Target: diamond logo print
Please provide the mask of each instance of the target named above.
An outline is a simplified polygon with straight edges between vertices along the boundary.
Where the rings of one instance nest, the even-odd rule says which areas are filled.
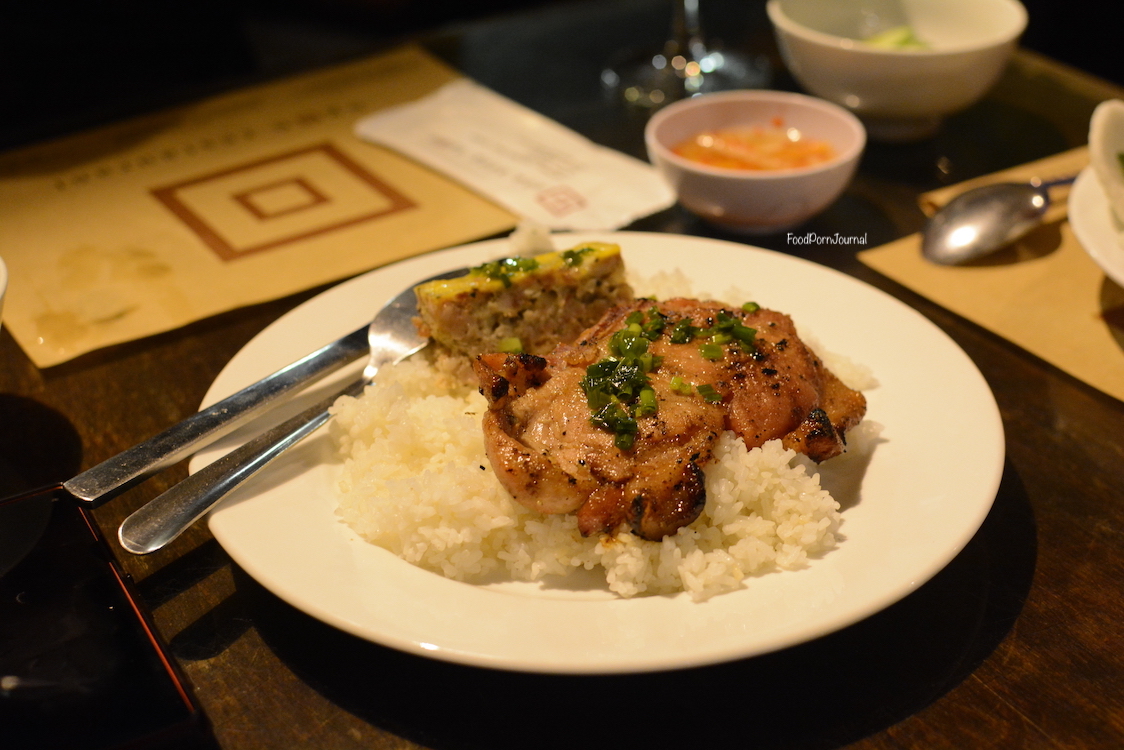
[[[250,213],[263,220],[302,210],[331,200],[302,177],[294,177],[234,194],[233,199],[243,205]]]
[[[415,203],[332,145],[322,144],[262,159],[152,190],[152,194],[222,259],[228,261],[378,219],[416,207]]]

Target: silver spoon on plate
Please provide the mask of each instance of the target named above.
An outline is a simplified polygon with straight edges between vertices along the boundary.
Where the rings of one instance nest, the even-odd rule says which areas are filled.
[[[922,253],[925,258],[939,265],[956,265],[985,256],[1010,244],[1023,236],[1040,223],[1044,214],[1051,204],[1050,189],[1072,183],[1077,177],[1073,176],[1044,182],[1018,183],[999,183],[976,188],[959,195],[939,210],[929,221],[922,233]]]

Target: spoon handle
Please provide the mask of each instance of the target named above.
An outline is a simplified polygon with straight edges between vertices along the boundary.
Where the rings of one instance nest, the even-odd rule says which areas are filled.
[[[369,350],[367,335],[368,329],[366,325],[240,391],[193,415],[155,436],[101,463],[65,482],[63,487],[84,505],[95,507],[239,427],[281,397],[318,380],[365,355]]]
[[[1039,182],[1038,187],[1047,190],[1073,183],[1077,179],[1077,175],[1073,175],[1071,176],[1044,181]]]
[[[330,406],[342,395],[358,396],[369,381],[365,378],[359,378],[337,392],[256,437],[193,474],[152,500],[129,516],[119,527],[118,538],[123,548],[132,553],[142,555],[157,551],[176,538],[228,494],[255,475],[290,448],[330,420]]]

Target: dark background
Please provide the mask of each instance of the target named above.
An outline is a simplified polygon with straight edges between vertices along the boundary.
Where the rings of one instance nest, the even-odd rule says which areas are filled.
[[[409,35],[506,12],[532,12],[590,2],[668,5],[670,0],[477,0],[473,2],[438,0],[158,0],[3,0],[0,4],[0,149],[7,149],[199,97],[243,83],[250,83],[319,63],[325,64],[381,50]],[[1024,0],[1031,20],[1023,41],[1024,46],[1123,85],[1124,77],[1116,28],[1106,21],[1103,3],[1095,11],[1090,0]],[[763,21],[765,0],[742,0],[737,11]],[[709,0],[701,0],[704,14]]]

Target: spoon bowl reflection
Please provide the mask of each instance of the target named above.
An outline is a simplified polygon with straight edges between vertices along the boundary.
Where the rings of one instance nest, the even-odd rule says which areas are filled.
[[[936,213],[927,224],[922,234],[922,254],[927,260],[940,265],[956,265],[988,255],[1016,241],[1038,225],[1051,203],[1049,192],[1051,188],[1071,183],[1076,178],[1070,177],[1043,183],[999,183],[972,189],[956,197]]]

